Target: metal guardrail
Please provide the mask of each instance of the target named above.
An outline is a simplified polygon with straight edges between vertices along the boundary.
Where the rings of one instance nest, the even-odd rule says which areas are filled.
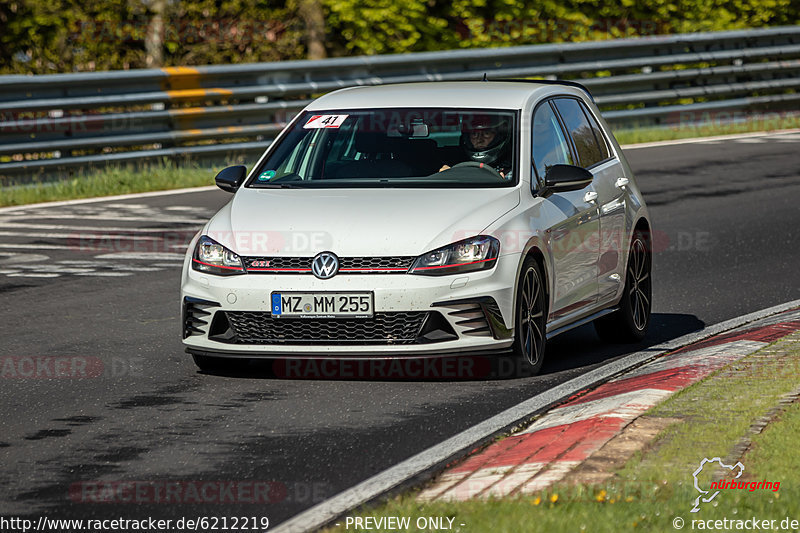
[[[756,30],[699,33],[578,43],[535,45],[501,48],[233,65],[27,76],[0,76],[0,176],[20,178],[36,175],[62,175],[87,166],[162,158],[181,158],[203,163],[231,162],[258,155],[291,117],[314,96],[343,87],[417,81],[480,79],[485,72],[489,78],[532,77],[578,79],[591,90],[605,117],[616,128],[673,126],[677,114],[708,112],[800,109],[800,25]]]

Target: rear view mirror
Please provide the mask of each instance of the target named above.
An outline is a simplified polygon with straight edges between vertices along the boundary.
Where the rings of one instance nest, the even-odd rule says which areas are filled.
[[[411,137],[418,138],[422,137],[423,138],[429,136],[429,128],[427,124],[423,123],[412,123],[412,128]]]
[[[584,188],[591,184],[593,177],[592,173],[584,168],[573,165],[558,164],[550,167],[547,171],[545,177],[545,186],[543,191],[560,192],[576,191]]]
[[[215,182],[218,187],[224,191],[232,193],[236,192],[243,182],[246,175],[246,167],[241,165],[228,167],[218,173],[215,178]]]

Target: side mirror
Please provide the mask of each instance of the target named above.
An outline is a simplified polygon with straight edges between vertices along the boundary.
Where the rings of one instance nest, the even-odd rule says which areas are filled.
[[[222,170],[216,175],[215,180],[216,185],[224,191],[231,193],[235,193],[243,182],[246,175],[246,167],[241,165],[229,167]]]
[[[592,183],[593,177],[592,173],[584,168],[573,165],[557,164],[549,168],[546,173],[544,191],[557,192],[564,192],[580,190],[586,187]]]

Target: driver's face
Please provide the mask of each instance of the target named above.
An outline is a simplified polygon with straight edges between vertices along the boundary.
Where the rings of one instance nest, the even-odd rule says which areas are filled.
[[[489,147],[496,135],[495,131],[491,129],[483,129],[481,130],[474,130],[469,132],[469,138],[472,145],[476,150],[483,150]]]

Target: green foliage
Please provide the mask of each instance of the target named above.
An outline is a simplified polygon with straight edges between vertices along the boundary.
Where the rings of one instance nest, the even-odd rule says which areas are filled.
[[[622,0],[600,4],[592,0],[539,0],[533,3],[510,0],[317,0],[326,17],[326,48],[330,56],[377,54],[591,40],[656,34],[748,28],[800,23],[800,4],[795,0]],[[144,68],[146,55],[144,43],[153,14],[151,0],[11,0],[0,5],[0,73],[37,73]],[[298,11],[298,0],[200,0],[189,2],[168,0],[164,17],[163,45],[165,66],[216,64],[299,59],[306,56],[305,29]]]
[[[302,28],[296,13],[283,2],[272,0],[199,0],[190,2],[177,2],[169,4],[167,18],[170,22],[165,33],[167,64],[172,66],[187,65],[222,64],[275,61],[300,58],[304,55],[302,43]]]
[[[138,64],[143,56],[143,50],[129,45],[130,40],[126,34],[126,22],[144,15],[144,11],[123,0],[85,0],[80,3],[67,0],[16,0],[5,6],[9,13],[7,26],[0,36],[1,48],[6,54],[0,58],[0,72],[40,73],[51,73],[78,70],[103,70],[127,68]]]

